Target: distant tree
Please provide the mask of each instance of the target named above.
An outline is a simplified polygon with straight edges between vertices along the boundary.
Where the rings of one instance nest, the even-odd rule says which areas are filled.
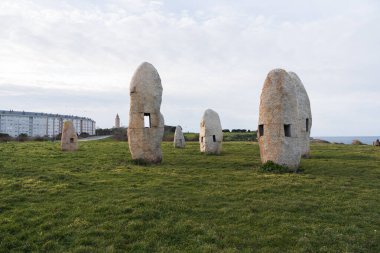
[[[35,136],[34,138],[33,136],[33,141],[43,141],[48,140],[48,138],[41,136]]]
[[[59,133],[59,134],[54,137],[53,136],[53,141],[56,140],[61,140],[62,134],[63,133]]]
[[[11,141],[12,139],[11,135],[10,137],[9,134],[4,133],[0,133],[0,142],[4,142]]]
[[[79,136],[79,137],[84,138],[86,138],[90,136],[90,134],[85,132],[82,132]]]
[[[167,133],[174,133],[176,128],[175,126],[171,126],[165,125],[164,128],[164,132]]]
[[[127,141],[128,139],[127,132],[127,128],[120,127],[122,128],[113,128],[112,130],[112,134],[114,139],[120,141]]]
[[[102,136],[105,135],[112,135],[112,133],[113,129],[106,128],[102,129],[103,128],[99,128],[95,130],[96,135]]]
[[[19,135],[17,139],[19,140],[17,141],[23,142],[28,140],[28,135],[26,133],[23,133],[19,134]]]
[[[244,133],[248,131],[245,129],[232,129],[231,132],[235,132]]]
[[[230,132],[230,130],[228,129],[223,129],[222,132]]]

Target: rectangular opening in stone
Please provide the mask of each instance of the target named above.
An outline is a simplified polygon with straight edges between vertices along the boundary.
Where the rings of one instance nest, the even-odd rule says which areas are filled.
[[[259,125],[259,136],[264,136],[264,125]]]
[[[310,131],[309,130],[309,120],[310,119],[306,118],[306,132]]]
[[[201,137],[201,141],[203,144],[203,138],[205,137]]]
[[[216,142],[216,137],[217,136],[213,135],[213,142]]]
[[[144,127],[150,128],[151,126],[151,124],[150,113],[144,113]]]
[[[74,143],[74,138],[70,138],[70,143]]]
[[[291,125],[289,124],[284,124],[284,129],[285,137],[291,137]]]

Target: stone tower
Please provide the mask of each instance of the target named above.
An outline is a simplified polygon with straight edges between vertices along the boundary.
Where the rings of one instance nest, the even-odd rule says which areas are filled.
[[[120,128],[120,118],[118,114],[117,114],[115,118],[115,128]]]
[[[163,90],[160,77],[157,71],[152,64],[145,62],[138,67],[133,76],[130,85],[130,105],[128,135],[129,148],[133,159],[136,160],[142,160],[149,163],[160,163],[162,159],[161,143],[164,132],[164,118],[160,111]]]
[[[260,100],[258,134],[258,138],[260,149],[260,154],[262,163],[269,161],[279,164],[285,165],[291,168],[298,168],[301,157],[298,102],[295,81],[285,70],[280,69],[276,69],[269,72],[263,87]]]
[[[177,126],[175,131],[174,138],[174,147],[177,148],[184,148],[185,146],[185,139],[182,131],[182,127],[181,126]]]
[[[65,121],[63,127],[61,139],[61,150],[64,151],[76,151],[78,148],[78,138],[73,124],[72,121]]]
[[[222,147],[223,135],[222,128],[219,116],[216,112],[208,108],[204,113],[204,114],[201,120],[200,127],[200,133],[199,137],[200,147],[200,151],[209,154],[220,154]]]
[[[296,89],[298,108],[299,118],[298,116],[299,126],[299,132],[300,144],[301,153],[302,157],[307,158],[310,156],[310,135],[312,124],[312,118],[310,102],[308,95],[304,86],[302,82],[295,72],[288,72],[292,79]]]

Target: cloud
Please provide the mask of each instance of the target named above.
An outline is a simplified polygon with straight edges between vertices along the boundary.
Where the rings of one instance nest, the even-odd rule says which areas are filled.
[[[281,1],[201,1],[139,1],[135,0],[89,1],[5,1],[0,2],[0,89],[8,88],[8,100],[0,99],[0,108],[26,108],[63,113],[67,110],[74,114],[90,114],[103,127],[112,127],[114,114],[118,112],[126,123],[129,101],[128,86],[134,71],[141,62],[149,61],[158,69],[163,83],[164,95],[162,109],[167,123],[186,125],[185,130],[196,131],[203,111],[208,108],[213,108],[221,115],[223,128],[256,128],[260,92],[267,73],[272,69],[280,67],[294,71],[301,77],[310,96],[314,118],[313,133],[321,135],[377,134],[378,128],[369,122],[378,123],[368,110],[377,106],[380,92],[377,84],[380,54],[378,48],[380,33],[377,28],[379,21],[379,4],[375,1]],[[364,115],[367,125],[356,128],[357,120],[348,116],[354,108],[356,116]],[[21,88],[36,91],[28,97],[25,93],[22,99],[14,99]],[[61,101],[69,101],[76,101],[69,110]],[[60,90],[60,96],[50,96]],[[336,114],[343,115],[337,120]]]

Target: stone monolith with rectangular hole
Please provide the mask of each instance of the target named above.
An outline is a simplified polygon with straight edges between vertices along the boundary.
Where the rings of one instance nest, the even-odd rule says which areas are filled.
[[[160,77],[157,71],[152,64],[145,62],[138,67],[133,76],[130,85],[130,103],[129,124],[128,131],[127,129],[129,147],[133,160],[141,160],[148,163],[160,163],[162,160],[161,144],[164,132],[164,118],[160,111],[163,90]]]
[[[201,120],[200,127],[200,133],[199,137],[200,147],[200,151],[209,154],[220,154],[222,149],[223,133],[222,128],[219,116],[216,112],[208,108],[204,113],[204,114]]]
[[[298,168],[301,157],[299,121],[299,116],[297,96],[295,81],[285,70],[280,69],[276,69],[269,72],[263,87],[260,100],[259,116],[258,137],[262,164],[268,161],[287,166],[291,168]]]
[[[63,125],[63,127],[61,139],[61,150],[64,151],[76,151],[78,148],[78,139],[77,134],[72,121],[65,121]]]

